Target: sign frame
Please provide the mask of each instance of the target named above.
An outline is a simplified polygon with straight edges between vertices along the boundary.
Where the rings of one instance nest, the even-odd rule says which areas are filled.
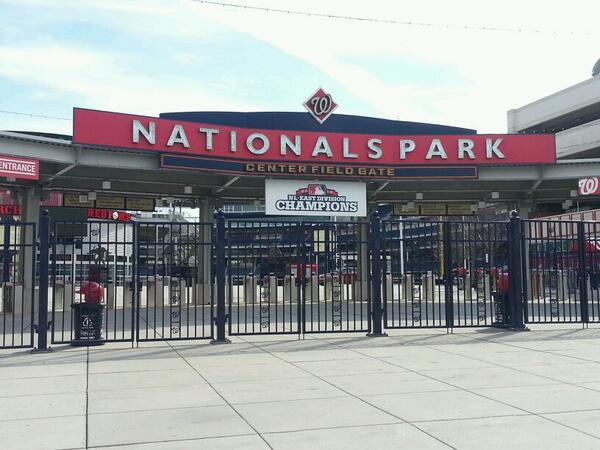
[[[367,217],[367,196],[366,183],[342,181],[314,181],[282,179],[265,179],[265,215],[292,216],[345,217]]]

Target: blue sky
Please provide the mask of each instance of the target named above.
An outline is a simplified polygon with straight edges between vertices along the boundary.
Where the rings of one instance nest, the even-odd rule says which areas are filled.
[[[510,0],[478,10],[468,1],[447,2],[424,0],[418,4],[377,0],[371,2],[260,0],[238,1],[249,5],[433,23],[433,27],[392,25],[315,18],[222,7],[186,0],[0,0],[0,110],[58,118],[54,119],[0,113],[0,129],[33,130],[69,133],[72,107],[77,106],[152,115],[179,110],[302,111],[302,103],[319,85],[332,94],[339,106],[337,112],[405,120],[423,121],[476,128],[482,132],[505,132],[506,111],[588,78],[595,59],[600,57],[599,48],[589,43],[599,41],[594,21],[599,9],[595,2],[573,1],[570,9],[548,7],[545,2],[518,2]],[[476,29],[481,26],[522,27],[536,32],[493,32]],[[445,24],[470,26],[468,30],[445,28]]]

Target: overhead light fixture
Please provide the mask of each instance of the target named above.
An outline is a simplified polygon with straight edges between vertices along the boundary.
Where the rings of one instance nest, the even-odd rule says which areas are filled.
[[[87,195],[79,195],[79,203],[87,203],[88,199]]]
[[[16,182],[16,178],[12,177],[7,177],[6,180],[8,182]]]
[[[500,197],[500,193],[495,191],[491,193],[491,198],[494,199],[499,199]]]
[[[474,204],[471,204],[470,208],[472,212],[476,212],[478,208],[478,205]]]
[[[89,200],[96,200],[97,196],[96,192],[94,191],[90,191],[89,193],[88,191],[87,198]]]
[[[578,191],[576,190],[570,190],[570,197],[577,197],[578,195]]]
[[[188,186],[184,186],[184,193],[187,194],[192,194],[193,190],[192,186],[186,185]]]
[[[486,206],[486,202],[484,201],[479,201],[478,204],[478,208],[485,208]]]
[[[102,189],[111,189],[111,181],[107,180],[103,180],[105,181],[102,181]]]
[[[415,203],[413,201],[409,201],[406,205],[407,208],[412,209],[415,207]]]
[[[417,201],[418,200],[423,200],[423,193],[419,192],[417,192],[415,197]]]
[[[573,201],[569,199],[568,199],[564,201],[564,203],[566,206],[567,207],[571,207],[573,205]]]

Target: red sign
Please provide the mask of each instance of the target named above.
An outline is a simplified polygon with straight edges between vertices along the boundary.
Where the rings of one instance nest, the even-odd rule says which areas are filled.
[[[12,204],[4,204],[0,205],[0,216],[20,216],[21,214],[21,207],[20,205]]]
[[[132,216],[128,213],[124,212],[105,209],[89,208],[87,210],[87,215],[88,219],[93,219],[112,220],[122,222],[129,222],[132,220]]]
[[[371,135],[347,133],[326,133],[286,130],[252,129],[219,125],[184,122],[140,116],[75,108],[73,143],[198,156],[208,159],[250,162],[340,164],[396,167],[420,165],[468,165],[555,164],[555,139],[553,134],[475,135],[417,135],[411,136]]]
[[[589,177],[585,178],[579,179],[578,184],[579,189],[578,190],[579,195],[583,196],[594,195],[600,195],[599,182],[599,177]]]
[[[39,161],[21,158],[16,158],[5,156],[0,156],[0,176],[9,178],[37,180],[39,179]]]

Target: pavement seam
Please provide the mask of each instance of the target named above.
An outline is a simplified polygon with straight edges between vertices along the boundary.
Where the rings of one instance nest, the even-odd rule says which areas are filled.
[[[353,425],[333,426],[317,428],[310,428],[293,430],[279,431],[272,431],[263,433],[266,435],[270,435],[285,434],[305,432],[309,431],[334,430],[342,429],[363,428],[371,427],[388,426],[392,426],[403,425],[410,426],[411,424],[403,420],[399,421],[400,422],[385,423],[367,424]]]
[[[57,419],[77,417],[81,417],[83,415],[81,414],[72,414],[68,415],[53,416],[33,417],[10,418],[6,419],[0,419],[0,423],[6,422],[29,421],[40,420],[53,419]]]
[[[304,368],[286,360],[259,346],[251,342],[248,342],[252,345],[273,356],[278,359],[287,363],[307,373],[341,391],[361,402],[366,404],[371,407],[378,410],[399,420],[403,423],[407,423],[433,439],[452,449],[457,450],[456,448],[427,432],[398,416],[391,413],[369,402],[362,398],[355,395],[317,375]]]
[[[569,385],[575,387],[579,387],[591,391],[598,392],[598,390],[571,382],[561,380],[548,376],[526,371],[524,368],[519,368],[519,366],[508,366],[498,363],[483,360],[473,356],[467,355],[458,354],[442,350],[442,349],[430,347],[426,345],[424,347],[432,350],[441,352],[445,354],[462,357],[476,361],[482,362],[498,367],[514,371],[520,373],[528,375],[536,376],[547,380],[552,381],[557,384],[564,384]],[[524,349],[530,351],[536,351],[538,350]],[[543,351],[540,353],[549,353]],[[486,342],[494,342],[490,341],[486,340]],[[510,387],[512,386],[502,386],[504,387]]]
[[[493,338],[474,337],[476,340],[494,343],[496,344],[518,349],[536,352],[542,353],[554,356],[560,356],[580,361],[592,363],[596,364],[600,364],[600,361],[591,360],[570,355],[566,355],[549,351],[527,348],[529,347],[523,347],[516,344],[512,344],[500,341],[493,340]]]
[[[215,436],[210,436],[194,438],[177,439],[173,439],[154,441],[149,441],[130,443],[108,444],[89,447],[91,449],[102,448],[135,446],[151,444],[172,443],[194,441],[198,441],[212,439],[223,439],[239,437],[251,436],[255,436],[255,434],[247,433],[242,434],[229,435]]]
[[[469,390],[440,379],[428,375],[412,369],[407,368],[386,360],[377,357],[371,356],[353,349],[357,353],[373,359],[385,362],[393,366],[402,368],[409,371],[457,388],[464,391],[482,398],[505,405],[506,406],[525,412],[527,414],[536,416],[540,418],[580,433],[584,434],[597,440],[600,438],[594,435],[557,421],[540,415],[517,406],[513,405],[507,403]],[[311,336],[312,339],[318,339],[318,337]],[[458,357],[463,355],[454,355]]]
[[[88,449],[89,441],[89,366],[90,352],[89,347],[87,347],[86,356],[86,374],[85,397],[85,448]]]
[[[209,381],[209,380],[202,375],[178,350],[167,341],[167,343],[172,350],[190,367],[209,385],[226,404],[261,438],[270,449],[274,449],[273,448],[256,428],[236,409]]]

